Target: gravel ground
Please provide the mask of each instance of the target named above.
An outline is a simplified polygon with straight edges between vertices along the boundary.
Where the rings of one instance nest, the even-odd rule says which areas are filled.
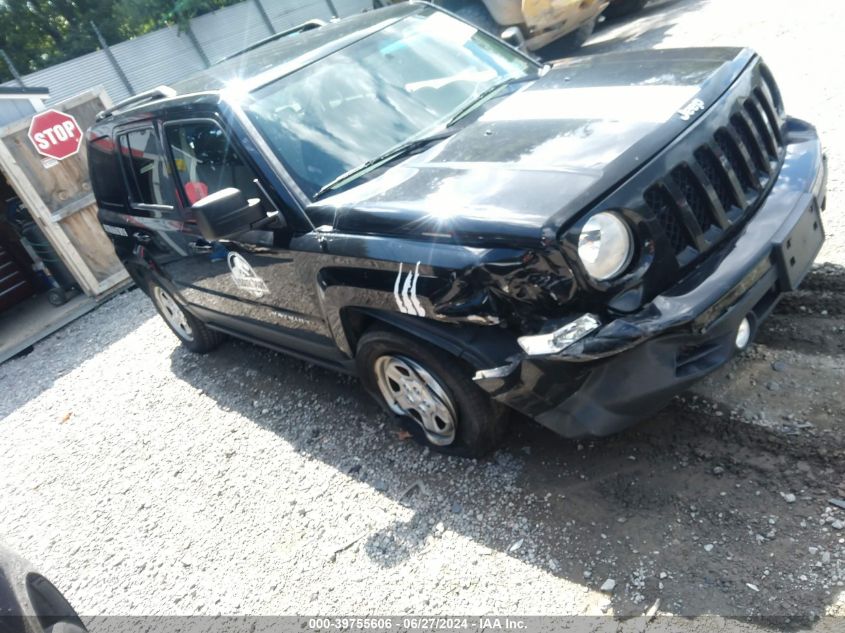
[[[828,505],[829,497],[845,497],[845,435],[842,430],[845,320],[841,216],[835,214],[842,186],[838,165],[845,141],[836,101],[844,85],[837,78],[844,45],[837,40],[845,3],[778,1],[680,1],[656,3],[638,20],[605,25],[587,50],[717,43],[750,44],[763,52],[781,82],[790,110],[820,124],[831,156],[831,202],[825,217],[832,239],[804,289],[784,302],[751,349],[651,421],[619,437],[583,443],[564,441],[531,423],[518,421],[505,447],[491,458],[474,462],[431,454],[401,437],[391,422],[362,392],[356,381],[244,343],[231,341],[209,356],[197,357],[183,350],[139,290],[122,294],[37,346],[31,354],[0,365],[0,499],[0,538],[45,571],[83,614],[484,614],[641,614],[659,601],[660,612],[687,615],[845,615],[845,512]]]
[[[229,342],[211,356],[199,357],[182,350],[140,290],[119,296],[36,347],[31,354],[0,366],[2,437],[0,495],[6,501],[0,531],[7,543],[36,562],[84,614],[458,613],[642,613],[660,597],[662,610],[682,614],[715,613],[724,615],[837,613],[843,606],[842,513],[825,507],[842,478],[842,439],[810,414],[819,428],[783,421],[773,425],[711,404],[720,384],[707,387],[633,432],[598,442],[566,442],[529,423],[518,424],[506,447],[489,460],[471,461],[434,455],[405,440],[352,380],[244,343]],[[736,364],[789,362],[778,378],[786,388],[797,367],[792,355],[760,344]],[[816,405],[817,393],[791,393],[790,412]],[[842,376],[845,364],[840,354],[829,358],[831,376]],[[832,407],[829,418],[842,420],[842,404],[835,398],[818,405]],[[609,577],[617,582],[613,594],[598,590]]]

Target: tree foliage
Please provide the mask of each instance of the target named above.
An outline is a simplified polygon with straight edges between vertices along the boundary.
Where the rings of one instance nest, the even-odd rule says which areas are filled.
[[[95,23],[108,44],[113,44],[167,25],[177,25],[183,30],[192,17],[236,3],[241,0],[0,0],[0,46],[8,55],[20,73],[25,74],[97,50],[100,46],[91,22]],[[0,59],[0,82],[12,78],[11,70]]]

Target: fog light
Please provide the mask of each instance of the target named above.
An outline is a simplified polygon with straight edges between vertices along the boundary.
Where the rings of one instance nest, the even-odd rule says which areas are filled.
[[[751,335],[751,325],[748,318],[744,318],[740,324],[736,335],[735,344],[738,349],[742,350],[748,345]]]

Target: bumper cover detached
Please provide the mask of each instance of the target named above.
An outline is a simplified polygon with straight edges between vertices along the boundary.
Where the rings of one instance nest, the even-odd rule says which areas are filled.
[[[765,202],[736,238],[674,287],[637,312],[610,322],[553,357],[524,358],[509,371],[478,378],[477,383],[494,397],[566,437],[601,436],[615,433],[659,411],[677,394],[727,362],[736,352],[737,329],[747,317],[753,336],[760,322],[769,315],[784,292],[795,289],[809,270],[825,239],[819,210],[825,205],[827,168],[821,145],[812,127],[792,120],[786,157],[780,173]]]

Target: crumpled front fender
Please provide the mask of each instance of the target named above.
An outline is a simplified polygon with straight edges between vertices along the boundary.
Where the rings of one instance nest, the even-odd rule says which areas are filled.
[[[559,251],[553,247],[542,250],[525,250],[519,257],[495,261],[483,261],[455,273],[452,282],[430,298],[437,316],[455,319],[466,319],[472,322],[491,324],[505,322],[522,331],[530,331],[547,318],[558,316],[569,310],[566,305],[575,295],[577,287],[572,271]]]

